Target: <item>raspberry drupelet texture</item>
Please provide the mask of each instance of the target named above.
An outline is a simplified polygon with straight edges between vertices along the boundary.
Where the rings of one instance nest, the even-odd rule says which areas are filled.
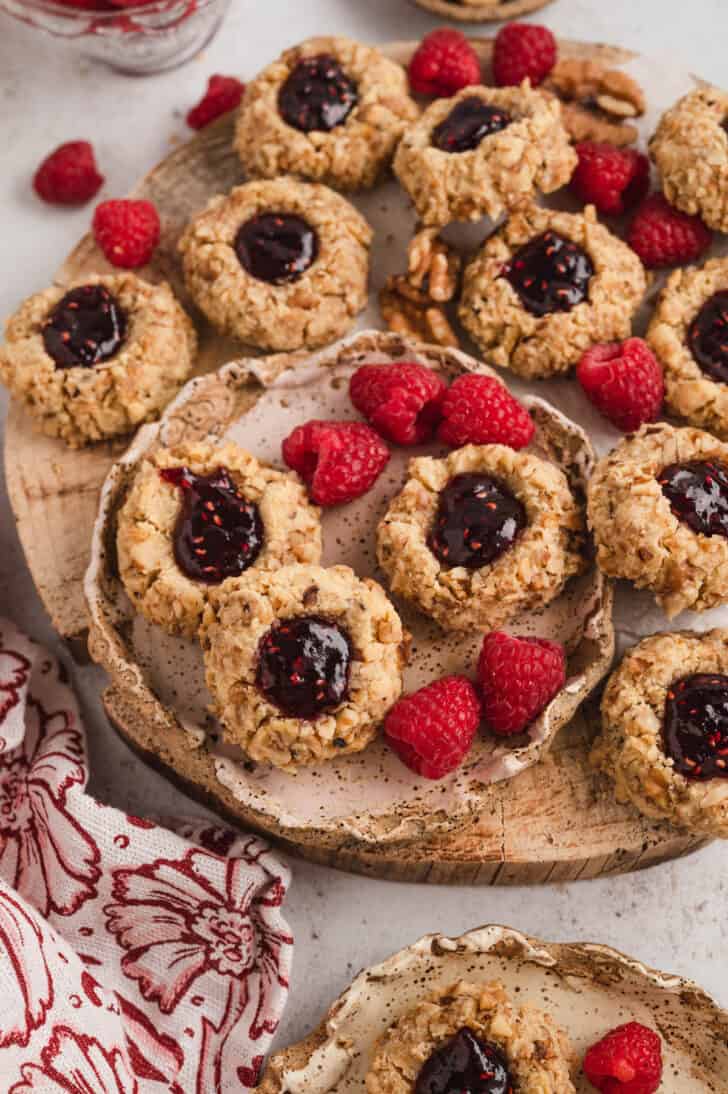
[[[484,718],[488,728],[497,735],[508,736],[520,733],[538,716],[561,689],[566,681],[566,663],[564,649],[560,644],[542,639],[517,638],[502,632],[492,632],[485,637],[478,663],[478,678],[482,695]]]
[[[33,187],[40,198],[48,203],[66,205],[81,205],[93,198],[104,183],[104,178],[98,170],[91,144],[85,141],[72,141],[60,145],[41,163],[34,176]]]
[[[246,85],[234,77],[215,74],[210,77],[204,96],[194,107],[190,109],[186,117],[187,125],[194,129],[202,129],[222,115],[234,109],[240,104]]]
[[[385,721],[384,729],[387,742],[407,767],[426,778],[439,779],[453,771],[460,765],[470,749],[480,721],[481,709],[477,693],[466,677],[453,675],[442,678],[399,700],[390,710]]]
[[[159,241],[161,229],[159,217],[155,206],[147,200],[121,200],[105,201],[96,207],[92,227],[94,238],[108,261],[116,267],[133,269],[144,265],[149,262]]]
[[[652,1030],[636,1022],[630,1022],[614,1029],[587,1051],[583,1065],[584,1073],[591,1084],[602,1094],[655,1094],[661,1083],[663,1067],[660,1037]]]
[[[627,241],[647,268],[684,265],[696,260],[705,252],[712,242],[712,233],[698,216],[681,212],[669,204],[662,194],[656,193],[649,196],[638,209],[630,226]]]
[[[438,430],[438,440],[453,447],[461,447],[467,444],[502,444],[518,449],[527,446],[533,437],[535,427],[529,413],[510,393],[500,381],[492,377],[469,374],[458,377],[449,388],[442,405],[442,421]]]
[[[396,363],[363,365],[352,375],[349,388],[351,401],[356,408],[384,437],[396,444],[406,446],[421,444],[431,439],[441,415],[442,403],[447,391],[446,384],[436,372],[416,362],[396,362]]]
[[[646,156],[632,148],[620,148],[607,142],[584,141],[574,146],[578,156],[578,163],[570,183],[570,190],[585,204],[593,204],[600,213],[608,215],[621,215],[638,205],[645,197],[649,188],[649,162]]]
[[[293,430],[281,445],[284,462],[301,476],[306,484],[312,501],[321,506],[330,506],[345,503],[364,494],[371,488],[390,458],[389,449],[376,432],[364,423],[313,420]]]
[[[577,365],[577,378],[587,397],[606,418],[619,429],[626,433],[634,432],[643,424],[657,420],[662,408],[664,397],[664,383],[662,367],[645,341],[634,337],[620,343],[597,344],[586,351]]]
[[[441,28],[433,31],[425,37],[411,59],[409,67],[409,79],[412,90],[418,94],[443,98],[451,96],[464,87],[481,84],[481,70],[479,58],[463,33],[455,29]]]
[[[549,29],[540,25],[517,23],[510,23],[501,28],[496,37],[494,45],[492,66],[494,79],[497,86],[516,86],[521,84],[528,77],[533,87],[538,86],[552,70],[556,62],[558,53],[556,39]]]

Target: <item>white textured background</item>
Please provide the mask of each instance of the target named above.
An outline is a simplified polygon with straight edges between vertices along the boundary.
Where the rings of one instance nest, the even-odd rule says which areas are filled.
[[[145,79],[125,78],[77,61],[53,44],[0,13],[0,317],[4,317],[27,295],[45,286],[68,250],[87,226],[89,211],[67,212],[42,206],[30,189],[29,180],[38,161],[61,140],[92,139],[107,182],[101,197],[120,196],[168,150],[170,139],[186,135],[183,115],[213,71],[249,76],[287,45],[315,33],[342,32],[371,42],[418,37],[435,24],[403,0],[236,0],[220,35],[199,58],[177,72]],[[278,1043],[303,1036],[356,971],[435,929],[455,934],[486,921],[506,923],[548,939],[603,941],[656,966],[695,978],[728,1007],[724,938],[728,908],[725,877],[728,850],[716,844],[687,860],[623,878],[530,889],[433,888],[369,881],[293,861],[294,882],[287,909],[298,939],[292,997]],[[728,6],[719,0],[560,0],[537,17],[565,36],[612,42],[655,54],[724,85]],[[138,814],[201,812],[132,756],[107,725],[98,701],[103,675],[93,667],[72,668],[90,735],[94,792],[105,800]],[[65,656],[40,604],[22,556],[0,474],[0,614],[9,614],[36,638]],[[6,399],[0,392],[0,430]]]

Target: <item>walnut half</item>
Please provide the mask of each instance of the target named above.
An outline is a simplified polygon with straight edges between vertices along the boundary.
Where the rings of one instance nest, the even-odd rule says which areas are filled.
[[[596,60],[564,59],[557,63],[543,87],[562,100],[564,123],[574,141],[592,140],[605,141],[621,146],[632,144],[638,139],[638,130],[631,120],[644,114],[646,102],[643,90],[629,74],[619,69],[609,69]]]
[[[408,248],[408,270],[406,274],[389,277],[380,295],[380,310],[388,328],[397,333],[413,336],[439,345],[457,347],[458,340],[446,313],[445,305],[454,299],[458,290],[462,259],[437,235],[437,229],[424,229],[414,236]]]

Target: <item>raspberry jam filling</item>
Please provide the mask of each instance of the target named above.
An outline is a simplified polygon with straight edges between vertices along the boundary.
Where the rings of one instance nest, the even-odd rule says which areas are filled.
[[[688,333],[688,342],[692,355],[703,372],[719,382],[728,382],[728,291],[722,291],[715,294],[706,302],[690,325]]]
[[[118,352],[124,340],[127,327],[127,318],[121,307],[106,287],[101,285],[85,285],[69,291],[59,302],[45,321],[42,332],[45,350],[59,368],[66,368],[76,366],[91,367],[108,359]]]
[[[313,228],[302,218],[292,214],[276,213],[268,213],[255,216],[240,227],[234,242],[234,248],[242,267],[254,278],[270,283],[292,282],[300,278],[316,259],[318,254],[318,237]]]
[[[212,585],[241,574],[254,563],[263,546],[264,530],[257,505],[240,495],[227,469],[221,467],[208,476],[199,476],[184,466],[159,470],[162,480],[178,487],[182,492],[182,507],[173,532],[174,557],[178,567],[190,580]]]
[[[728,778],[728,676],[719,674],[695,674],[683,678],[674,683],[668,693],[665,709],[663,735],[665,751],[673,759],[676,771],[688,778],[704,780],[715,778]]]
[[[353,654],[349,637],[342,628],[324,618],[312,615],[284,620],[273,626],[261,640],[258,653],[257,685],[266,697],[286,715],[309,720],[334,709],[348,696],[350,668]]]
[[[536,316],[568,311],[588,298],[589,282],[595,271],[589,255],[579,246],[552,231],[547,231],[531,240],[518,250],[512,259],[503,269],[502,273],[518,294],[525,309]]]
[[[525,508],[503,483],[493,476],[479,473],[465,473],[453,477],[440,494],[438,509],[429,538],[429,548],[440,562],[450,567],[463,566],[469,569],[477,569],[492,562],[510,548],[527,523]]]
[[[713,461],[691,461],[680,464],[672,464],[663,469],[657,478],[663,494],[669,502],[673,514],[695,532],[708,536],[721,535],[728,538],[728,467]]]
[[[326,53],[301,60],[288,77],[280,90],[278,104],[280,113],[287,124],[303,132],[320,131],[329,131],[344,123],[358,101],[357,85],[347,75],[334,57]]]
[[[414,1094],[514,1094],[515,1088],[504,1054],[494,1045],[479,1038],[468,1027],[463,1027],[458,1033],[433,1053],[420,1070],[414,1088]]]
[[[449,153],[460,153],[475,149],[485,137],[502,130],[511,124],[512,119],[508,113],[502,109],[486,103],[477,96],[470,96],[460,101],[440,124],[435,127],[432,134],[432,143],[434,147]]]

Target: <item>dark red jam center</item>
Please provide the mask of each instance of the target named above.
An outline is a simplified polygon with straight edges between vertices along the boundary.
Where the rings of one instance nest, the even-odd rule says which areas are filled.
[[[358,101],[357,85],[344,71],[338,61],[330,55],[322,54],[300,61],[288,77],[280,90],[278,103],[281,116],[290,126],[304,132],[319,131],[329,131],[344,123]]]
[[[257,559],[263,545],[264,530],[257,505],[241,495],[227,470],[223,466],[208,476],[198,476],[184,466],[159,470],[163,480],[180,488],[182,492],[182,506],[173,534],[174,557],[179,568],[190,580],[212,585],[241,574]]]
[[[280,622],[270,629],[261,641],[258,654],[257,685],[264,695],[286,715],[310,720],[337,707],[348,695],[349,675],[352,658],[352,649],[348,636],[342,628],[324,618],[312,615],[292,618]]]
[[[501,131],[511,124],[512,119],[506,111],[485,102],[477,96],[470,96],[460,101],[440,124],[433,129],[432,142],[434,147],[449,153],[459,153],[475,149],[486,136]]]
[[[503,274],[518,294],[525,309],[536,316],[567,311],[588,298],[589,282],[595,271],[590,257],[582,248],[552,231],[548,231],[531,240],[520,248],[503,270]]]
[[[703,780],[728,777],[728,676],[719,674],[696,674],[679,679],[668,692],[664,718],[664,745],[666,753],[673,759],[677,771],[688,778]]]
[[[703,306],[689,327],[688,340],[693,357],[703,372],[719,382],[728,382],[728,291],[722,291],[713,295]]]
[[[318,240],[316,232],[303,218],[294,215],[281,213],[259,214],[244,224],[238,232],[234,244],[235,251],[242,266],[253,278],[271,283],[294,282],[313,264],[318,254]]]
[[[492,562],[510,548],[527,523],[526,512],[522,504],[501,481],[492,476],[479,473],[466,473],[454,476],[440,493],[438,509],[429,538],[430,549],[440,562],[448,566],[463,566],[470,569],[477,569]]]
[[[91,367],[110,358],[120,349],[125,337],[127,325],[126,315],[108,289],[101,285],[87,285],[73,289],[62,298],[45,321],[42,333],[45,348],[58,367],[65,368],[76,366]]]
[[[468,1027],[463,1027],[458,1033],[433,1053],[420,1070],[414,1087],[415,1094],[513,1094],[515,1089],[505,1056],[497,1046],[479,1039]]]
[[[657,476],[663,494],[669,501],[673,514],[695,532],[708,536],[721,535],[728,538],[728,468],[716,462],[692,461],[686,463],[669,465]]]

